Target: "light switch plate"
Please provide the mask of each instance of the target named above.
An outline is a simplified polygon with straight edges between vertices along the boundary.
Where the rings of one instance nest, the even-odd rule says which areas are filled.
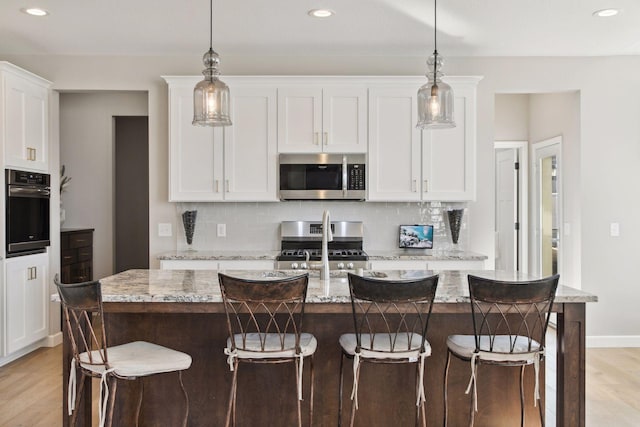
[[[159,223],[158,226],[158,236],[161,237],[171,237],[172,235],[172,224],[170,223]]]
[[[226,237],[226,224],[217,224],[217,236],[220,237]]]

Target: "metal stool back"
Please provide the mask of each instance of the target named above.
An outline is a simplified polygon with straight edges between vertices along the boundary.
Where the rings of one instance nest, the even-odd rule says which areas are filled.
[[[355,334],[345,334],[340,337],[342,352],[340,372],[340,381],[339,426],[342,421],[343,367],[345,357],[353,358],[354,384],[351,398],[353,399],[350,424],[353,425],[358,404],[357,396],[361,362],[380,363],[417,363],[416,376],[416,426],[422,413],[422,424],[426,425],[424,402],[425,401],[423,381],[424,371],[424,359],[431,354],[431,347],[426,338],[429,320],[432,309],[439,277],[436,275],[419,279],[394,281],[363,277],[352,274],[348,274]]]
[[[473,390],[469,425],[473,425],[475,412],[477,408],[476,377],[477,366],[482,363],[505,366],[521,366],[520,375],[521,425],[524,425],[524,392],[523,387],[524,367],[533,364],[536,371],[535,402],[539,401],[538,378],[539,361],[544,357],[545,337],[560,275],[529,281],[501,281],[468,275],[469,290],[474,332],[474,336],[458,335],[450,336],[447,341],[448,355],[445,371],[444,391],[445,409],[445,427],[447,422],[447,393],[448,371],[451,355],[471,362],[471,378],[466,392]],[[538,405],[542,425],[544,425],[544,417],[542,405]]]
[[[118,379],[133,380],[157,373],[178,371],[179,381],[185,400],[185,413],[182,425],[186,426],[189,412],[188,397],[182,379],[182,371],[190,366],[191,360],[189,355],[149,343],[139,341],[108,348],[103,312],[101,286],[99,281],[93,281],[63,285],[56,274],[54,281],[61,299],[65,324],[71,345],[73,359],[70,372],[70,379],[68,387],[68,409],[71,416],[70,425],[75,425],[79,406],[87,377],[101,378],[101,392],[99,412],[100,426],[112,424]],[[135,356],[153,355],[165,360],[144,368],[131,367],[131,362],[145,363],[144,357],[140,357],[136,361]],[[143,383],[141,383],[136,412],[136,425],[137,425],[143,399]],[[75,390],[76,366],[81,374],[79,389]],[[125,369],[121,369],[120,361],[128,365]],[[110,361],[109,354],[114,356]]]
[[[310,356],[311,391],[310,396],[310,426],[313,413],[313,357],[317,344],[315,336],[302,332],[305,300],[308,284],[308,274],[274,280],[252,280],[233,277],[220,273],[218,275],[226,314],[229,334],[227,345],[225,349],[233,376],[227,413],[226,425],[235,424],[237,378],[239,362],[258,363],[276,363],[295,362],[296,367],[298,424],[302,426],[301,413],[303,360]]]

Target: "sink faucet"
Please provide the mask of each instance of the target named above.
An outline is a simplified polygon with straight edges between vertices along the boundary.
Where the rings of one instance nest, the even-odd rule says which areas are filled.
[[[322,226],[322,240],[321,257],[321,261],[320,280],[326,280],[330,278],[329,268],[328,253],[328,242],[333,241],[333,237],[331,229],[330,214],[328,210],[323,211]]]

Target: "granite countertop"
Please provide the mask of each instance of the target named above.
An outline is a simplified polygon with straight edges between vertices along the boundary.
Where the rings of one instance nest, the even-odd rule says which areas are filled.
[[[216,271],[212,270],[129,270],[100,280],[104,302],[222,302]],[[456,303],[469,301],[467,279],[467,273],[500,280],[531,279],[532,277],[519,274],[489,270],[475,271],[441,271],[436,297],[437,303]],[[348,281],[344,272],[333,272],[330,280],[320,280],[316,272],[310,272],[310,278],[307,299],[307,303],[350,303]],[[405,270],[373,271],[367,270],[363,273],[365,277],[377,277],[390,280],[409,279],[429,276],[435,272],[423,270]],[[300,274],[292,270],[271,270],[267,271],[227,270],[224,274],[253,279],[274,279]],[[556,302],[560,303],[571,302],[597,302],[597,296],[566,286],[558,286]],[[54,294],[51,299],[59,300],[58,294]]]
[[[471,261],[482,261],[488,258],[486,255],[470,252],[449,253],[436,251],[392,249],[394,250],[366,250],[370,260],[417,260],[440,261],[446,260],[451,261],[460,260]],[[157,260],[275,260],[281,251],[174,251],[158,254]]]

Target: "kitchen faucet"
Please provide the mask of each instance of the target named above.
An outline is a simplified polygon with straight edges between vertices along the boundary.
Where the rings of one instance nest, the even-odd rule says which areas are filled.
[[[333,241],[333,235],[331,229],[330,214],[328,210],[323,211],[322,226],[322,235],[321,258],[321,262],[318,264],[310,264],[308,268],[315,269],[320,269],[320,280],[328,280],[330,277],[330,273],[328,257],[328,242]]]

